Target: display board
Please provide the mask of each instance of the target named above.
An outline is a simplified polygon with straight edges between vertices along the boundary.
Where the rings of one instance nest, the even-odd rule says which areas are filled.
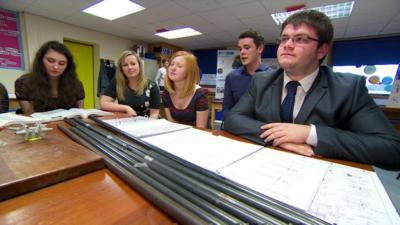
[[[3,9],[0,8],[0,68],[15,69],[19,69],[24,70],[23,51],[21,37],[20,27],[19,22],[19,13]]]

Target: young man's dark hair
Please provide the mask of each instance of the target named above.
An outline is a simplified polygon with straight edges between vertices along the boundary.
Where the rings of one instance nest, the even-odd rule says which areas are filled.
[[[263,45],[264,45],[264,40],[263,36],[260,35],[257,31],[253,30],[247,30],[249,31],[242,32],[239,37],[239,39],[248,38],[252,38],[256,46],[259,47]]]

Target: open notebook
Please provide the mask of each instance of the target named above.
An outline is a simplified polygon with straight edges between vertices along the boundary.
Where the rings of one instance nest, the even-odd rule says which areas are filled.
[[[359,225],[364,224],[384,224],[393,225],[400,224],[400,218],[377,176],[374,172],[364,170],[307,157],[275,150],[258,145],[245,143],[219,136],[215,136],[203,131],[192,128],[171,133],[149,137],[142,139],[188,162],[210,171],[273,198],[294,206],[331,223]]]
[[[81,116],[82,118],[86,118],[90,115],[104,116],[109,115],[113,115],[113,113],[104,111],[97,109],[88,109],[76,108],[72,108],[68,110],[64,109],[58,109],[45,112],[39,112],[31,114],[31,117],[43,120],[45,122],[49,122],[53,121],[62,120],[66,118],[77,116]]]
[[[3,127],[12,125],[25,124],[29,124],[39,122],[43,121],[41,119],[29,117],[27,116],[17,115],[13,113],[3,113],[1,114],[0,115],[0,127]]]

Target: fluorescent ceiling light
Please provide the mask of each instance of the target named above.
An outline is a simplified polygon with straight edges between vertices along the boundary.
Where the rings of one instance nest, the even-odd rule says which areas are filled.
[[[139,5],[128,0],[105,0],[85,9],[82,11],[99,17],[101,17],[105,19],[112,20],[140,11],[145,9],[145,8]]]
[[[180,28],[182,29],[178,29],[169,31],[155,33],[155,35],[163,37],[167,39],[174,39],[186,37],[192,36],[201,35],[202,33],[191,28]]]
[[[354,2],[355,1],[350,1],[352,2],[347,2],[331,5],[309,8],[312,9],[317,10],[326,14],[329,18],[333,19],[350,16],[351,13],[353,8]],[[288,12],[283,12],[279,13],[271,14],[272,17],[276,23],[278,25],[282,24],[286,19],[288,17],[292,14],[296,12],[304,10],[305,9],[301,9],[299,10]]]

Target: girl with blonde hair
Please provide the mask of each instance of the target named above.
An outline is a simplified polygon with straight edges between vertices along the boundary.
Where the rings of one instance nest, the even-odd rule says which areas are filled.
[[[109,86],[101,96],[100,101],[101,109],[108,111],[121,112],[125,113],[129,116],[148,116],[154,118],[159,118],[160,94],[158,86],[152,81],[146,79],[143,73],[143,66],[141,61],[137,54],[132,51],[124,51],[118,61],[118,66],[115,77],[111,82]],[[118,103],[114,102],[117,98]]]

